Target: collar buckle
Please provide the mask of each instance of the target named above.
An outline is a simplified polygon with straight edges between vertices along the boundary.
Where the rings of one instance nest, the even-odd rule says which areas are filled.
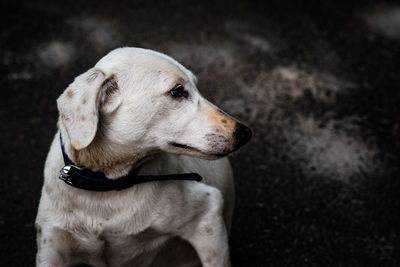
[[[65,165],[60,171],[59,179],[64,181],[66,183],[70,185],[73,185],[73,183],[71,179],[71,173],[70,175],[71,169],[73,169],[82,170],[83,168],[76,166],[72,164],[67,164],[69,165]]]

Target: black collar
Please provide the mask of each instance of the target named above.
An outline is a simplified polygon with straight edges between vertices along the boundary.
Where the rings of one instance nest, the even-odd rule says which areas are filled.
[[[188,180],[199,181],[203,178],[199,174],[195,173],[176,174],[168,175],[153,175],[149,176],[137,175],[142,167],[140,166],[133,169],[125,176],[115,179],[110,179],[106,177],[104,173],[92,171],[83,167],[76,166],[66,153],[61,135],[60,133],[60,140],[65,166],[60,171],[59,179],[63,180],[68,185],[78,188],[91,191],[105,191],[122,190],[130,187],[136,184],[153,181],[174,180]]]

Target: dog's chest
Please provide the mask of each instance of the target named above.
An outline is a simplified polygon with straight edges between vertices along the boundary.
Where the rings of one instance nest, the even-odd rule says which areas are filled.
[[[117,234],[115,233],[104,233],[103,237],[104,239],[104,248],[103,252],[105,257],[108,259],[108,263],[115,262],[123,262],[138,263],[134,266],[140,266],[137,264],[141,263],[140,265],[146,266],[143,261],[147,258],[154,258],[152,257],[148,257],[152,254],[156,254],[158,250],[170,237],[157,232],[151,229],[147,229],[137,234],[130,234],[126,235],[122,232]]]
[[[150,228],[147,228],[137,233],[133,233],[129,224],[135,223],[133,217],[132,220],[127,226],[127,222],[120,221],[119,225],[114,224],[110,225],[106,223],[97,222],[97,227],[88,228],[86,233],[82,233],[82,228],[74,233],[75,239],[78,244],[75,244],[82,250],[77,253],[98,255],[98,258],[104,258],[109,266],[117,266],[129,263],[135,266],[146,266],[151,263],[146,260],[153,258],[158,249],[171,237]],[[97,248],[97,251],[93,251],[93,248]]]
[[[149,225],[152,220],[153,213],[148,211],[153,210],[153,206],[149,200],[141,194],[121,194],[117,197],[118,201],[100,199],[89,201],[85,201],[79,196],[67,196],[68,201],[60,201],[45,193],[45,199],[42,203],[43,216],[39,216],[39,222],[43,220],[50,214],[53,220],[49,222],[53,229],[61,229],[56,231],[50,230],[48,233],[53,240],[67,240],[72,244],[59,243],[63,246],[67,245],[68,247],[73,248],[73,254],[80,255],[91,255],[90,258],[105,259],[108,266],[119,266],[125,263],[135,266],[147,266],[151,263],[146,263],[146,258],[154,258],[148,255],[157,253],[159,247],[169,239],[169,236],[151,229]],[[129,205],[125,203],[136,203]]]

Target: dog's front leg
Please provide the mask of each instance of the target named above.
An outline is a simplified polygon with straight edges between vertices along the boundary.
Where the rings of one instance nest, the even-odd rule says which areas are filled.
[[[161,212],[164,218],[161,226],[165,229],[172,230],[177,235],[191,244],[196,251],[204,267],[226,267],[230,266],[228,240],[228,236],[225,224],[223,218],[223,198],[221,192],[216,188],[200,183],[189,182],[192,183],[185,187],[184,193],[171,192],[170,196],[179,196],[178,199],[169,200],[172,206],[165,207]]]
[[[222,212],[216,210],[218,204],[212,201],[210,204],[210,210],[199,217],[199,221],[187,225],[181,237],[191,243],[197,252],[203,267],[230,266],[229,259],[229,251],[227,231],[222,216]]]

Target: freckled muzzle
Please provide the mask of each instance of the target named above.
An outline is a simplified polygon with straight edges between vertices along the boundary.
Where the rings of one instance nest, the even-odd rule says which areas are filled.
[[[234,142],[233,145],[233,151],[235,151],[237,150],[244,145],[249,141],[252,135],[252,133],[251,129],[244,125],[240,123],[237,123],[235,127],[232,135],[233,135]]]

